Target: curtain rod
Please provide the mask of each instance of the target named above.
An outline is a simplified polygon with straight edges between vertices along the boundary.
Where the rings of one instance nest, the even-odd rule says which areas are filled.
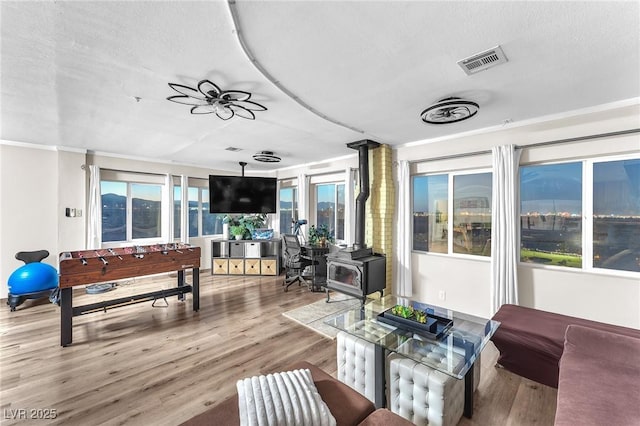
[[[527,145],[516,145],[516,149],[520,149],[545,146],[558,144],[575,142],[594,139],[617,136],[636,133],[640,133],[640,128],[635,128],[626,130],[583,136],[572,138],[555,140],[535,143]],[[477,151],[430,158],[421,160],[417,160],[410,163],[418,163],[436,161],[472,156],[492,154],[492,150],[483,150],[481,151]]]

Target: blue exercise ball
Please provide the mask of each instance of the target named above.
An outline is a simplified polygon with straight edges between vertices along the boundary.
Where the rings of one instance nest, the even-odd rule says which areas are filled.
[[[54,288],[58,286],[58,274],[56,269],[49,264],[38,262],[34,262],[22,266],[14,271],[10,276],[8,280],[8,284],[9,294],[16,295],[39,292]]]

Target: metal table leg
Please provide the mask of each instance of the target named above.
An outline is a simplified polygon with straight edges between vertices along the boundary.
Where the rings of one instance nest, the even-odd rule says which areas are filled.
[[[464,408],[463,415],[468,418],[471,418],[473,414],[473,405],[474,383],[474,365],[472,365],[465,375],[464,380]]]
[[[375,404],[376,408],[386,408],[386,383],[385,376],[386,378],[385,365],[385,349],[381,346],[376,344],[374,347],[375,380]]]
[[[72,287],[62,288],[60,292],[61,325],[61,346],[65,347],[72,343],[72,320],[73,316],[72,305]]]
[[[192,269],[193,279],[192,287],[193,305],[193,311],[198,311],[199,309],[199,268],[194,268]]]

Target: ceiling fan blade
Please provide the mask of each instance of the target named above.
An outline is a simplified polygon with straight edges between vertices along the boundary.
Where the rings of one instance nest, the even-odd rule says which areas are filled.
[[[186,105],[197,106],[202,106],[208,104],[206,100],[183,95],[176,95],[167,98],[167,100],[177,103]]]
[[[201,80],[198,84],[198,89],[201,93],[203,95],[207,98],[219,98],[222,92],[219,87],[210,81],[205,79],[206,80]]]
[[[253,112],[235,103],[234,103],[230,105],[230,107],[234,112],[237,116],[247,119],[251,120],[255,120],[255,116]]]
[[[201,93],[197,90],[193,88],[179,84],[173,83],[168,83],[169,87],[170,87],[174,90],[182,95],[189,97],[192,97],[196,99],[204,100],[204,98]]]

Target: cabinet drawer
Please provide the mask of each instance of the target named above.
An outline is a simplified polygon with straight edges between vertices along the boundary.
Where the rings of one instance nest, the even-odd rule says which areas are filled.
[[[213,274],[221,274],[225,275],[228,274],[228,266],[229,262],[228,259],[213,259]]]
[[[244,274],[244,260],[242,259],[229,259],[229,274],[236,275],[240,275]]]
[[[230,257],[243,257],[245,256],[244,249],[245,246],[243,242],[230,242],[229,247],[230,245]]]
[[[261,274],[264,275],[278,275],[277,268],[277,263],[276,259],[262,259],[260,260],[261,266]]]
[[[244,263],[245,273],[245,274],[250,275],[260,275],[260,260],[258,259],[245,259]]]
[[[260,258],[261,256],[261,246],[260,242],[246,242],[244,246],[245,253],[244,256],[246,258]]]

